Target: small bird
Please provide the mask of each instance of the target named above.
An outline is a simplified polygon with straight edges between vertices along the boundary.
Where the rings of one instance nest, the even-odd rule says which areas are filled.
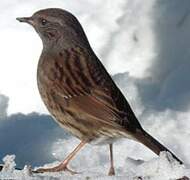
[[[37,81],[40,94],[47,108],[54,118],[57,123],[62,127],[81,140],[80,144],[57,166],[50,168],[41,168],[33,171],[37,173],[49,172],[68,171],[74,174],[78,172],[71,170],[66,166],[77,153],[86,143],[98,144],[105,144],[109,145],[110,155],[110,164],[109,175],[115,175],[113,156],[113,144],[117,139],[126,138],[142,143],[158,155],[162,151],[169,151],[175,159],[181,164],[183,163],[170,151],[145,131],[140,124],[126,99],[92,49],[90,45],[83,29],[76,17],[69,12],[65,10],[57,8],[49,8],[47,9],[39,10],[30,17],[17,18],[18,21],[27,23],[32,25],[42,40],[43,44],[43,49],[39,60],[37,72]]]

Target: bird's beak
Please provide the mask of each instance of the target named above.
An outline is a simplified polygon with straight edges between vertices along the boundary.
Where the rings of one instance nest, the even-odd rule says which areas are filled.
[[[19,18],[15,18],[20,22],[22,22],[27,23],[33,25],[34,23],[33,19],[31,18],[33,17],[17,17]]]

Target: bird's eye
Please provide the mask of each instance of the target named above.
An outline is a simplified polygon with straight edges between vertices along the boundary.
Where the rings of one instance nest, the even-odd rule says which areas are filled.
[[[44,25],[48,22],[47,21],[46,19],[42,19],[41,22],[42,25]]]

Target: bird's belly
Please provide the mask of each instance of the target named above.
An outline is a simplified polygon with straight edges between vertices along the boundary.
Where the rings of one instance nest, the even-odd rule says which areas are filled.
[[[111,144],[121,139],[122,138],[124,137],[110,137],[105,135],[101,135],[101,136],[94,138],[91,142],[90,140],[90,144],[95,145],[100,145]]]
[[[81,115],[77,114],[75,114],[75,117],[65,111],[65,114],[64,114],[60,112],[54,113],[54,115],[55,121],[59,123],[61,127],[65,129],[73,135],[78,138],[82,140],[85,140],[94,145],[100,145],[109,144],[114,142],[122,138],[124,138],[135,139],[131,135],[126,133],[125,131],[121,131],[121,130],[108,127],[105,126],[107,125],[102,124],[102,126],[97,126],[93,123],[94,121],[93,119],[81,118]]]

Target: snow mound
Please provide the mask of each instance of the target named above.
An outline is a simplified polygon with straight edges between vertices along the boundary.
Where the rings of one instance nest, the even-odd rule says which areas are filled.
[[[26,180],[24,179],[39,180],[45,179],[52,180],[58,179],[73,180],[79,179],[92,180],[122,180],[138,179],[147,180],[163,180],[182,179],[186,180],[190,175],[190,169],[186,168],[185,166],[180,164],[172,157],[170,153],[166,152],[161,152],[159,157],[151,159],[150,161],[134,160],[136,159],[128,158],[126,159],[124,167],[116,168],[116,176],[107,176],[107,172],[109,165],[105,164],[102,166],[97,166],[94,168],[84,169],[78,174],[72,175],[67,172],[52,173],[34,174],[31,173],[31,169],[29,166],[25,166],[23,170],[15,170],[15,166],[16,164],[14,160],[16,155],[8,155],[3,159],[4,163],[4,167],[0,173],[0,179],[19,179]],[[45,167],[49,167],[54,166],[58,162],[55,162],[51,164],[46,164]]]

